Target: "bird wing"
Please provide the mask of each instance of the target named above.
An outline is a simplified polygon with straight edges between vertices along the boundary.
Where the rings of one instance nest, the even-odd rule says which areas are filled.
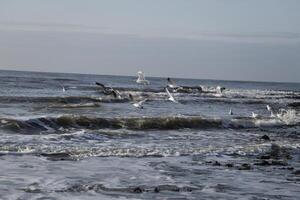
[[[170,78],[168,78],[168,83],[171,85],[176,86],[177,85],[175,81]]]
[[[114,90],[112,90],[111,94],[115,97],[113,98],[117,98],[118,96],[117,92]]]
[[[96,85],[102,87],[104,90],[106,87],[104,85],[98,82],[95,82]]]
[[[138,79],[141,80],[145,80],[145,77],[143,72],[141,71],[140,71],[136,74],[138,74]]]
[[[118,98],[121,98],[121,93],[117,90],[112,90],[115,91],[116,94]]]
[[[140,101],[139,100],[138,104],[141,105],[149,99],[144,99]]]
[[[173,97],[167,88],[165,89],[169,97],[169,98],[173,98]]]

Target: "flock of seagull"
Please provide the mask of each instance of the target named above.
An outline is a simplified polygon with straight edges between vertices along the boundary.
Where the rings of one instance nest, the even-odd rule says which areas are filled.
[[[95,84],[101,88],[104,95],[111,95],[115,98],[120,99],[122,99],[120,92],[118,90],[114,89],[111,87],[106,87],[105,85],[98,82],[95,82]],[[168,79],[168,84],[165,90],[168,96],[168,100],[171,101],[175,103],[179,103],[170,92],[167,87],[168,87],[174,90],[172,91],[177,91],[178,89],[182,89],[183,87],[177,85],[174,81],[169,78]],[[137,108],[142,109],[144,108],[143,105],[148,99],[147,98],[140,100],[135,99],[132,94],[129,94],[129,99],[133,102],[132,105]],[[138,71],[137,76],[138,74],[138,77],[136,81],[136,83],[145,85],[149,85],[150,83],[150,81],[146,80],[144,73],[142,71]]]
[[[195,89],[199,91],[203,91],[201,87],[193,87],[181,86],[177,85],[175,81],[170,78],[166,78],[168,83],[166,88],[165,86],[165,91],[168,97],[168,100],[174,103],[179,103],[170,92],[168,88],[170,88],[173,92],[177,92],[186,90]],[[113,87],[108,87],[101,83],[97,82],[94,83],[101,88],[103,94],[106,95],[111,95],[115,98],[118,99],[122,99],[121,93],[117,90],[112,88]],[[267,105],[266,108],[270,113],[270,117],[276,117],[280,118],[281,117],[288,112],[284,109],[280,109],[276,112],[270,105]],[[144,108],[143,105],[148,99],[146,98],[140,100],[140,98],[137,99],[133,97],[133,95],[129,93],[129,99],[133,102],[132,105],[137,108],[142,109]],[[138,71],[137,74],[138,77],[136,81],[137,84],[149,85],[150,81],[146,79],[144,74],[142,71]],[[215,91],[219,94],[222,94],[223,92],[226,88],[225,87],[217,86]],[[262,118],[263,116],[256,113],[252,112],[252,118]],[[60,84],[63,92],[67,92],[66,91],[65,87],[61,84]],[[230,115],[234,115],[234,114],[231,108],[228,113]]]

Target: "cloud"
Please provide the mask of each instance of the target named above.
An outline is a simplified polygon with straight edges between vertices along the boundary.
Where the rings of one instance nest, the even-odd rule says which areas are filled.
[[[217,40],[233,42],[256,42],[260,43],[262,42],[283,43],[300,42],[300,33],[286,32],[229,32],[207,31],[199,31],[191,32],[184,30],[168,30],[164,29],[158,30],[133,30],[129,28],[125,29],[127,30],[117,27],[109,27],[92,25],[80,24],[58,23],[44,23],[22,22],[10,22],[0,21],[0,30],[27,31],[44,31],[67,32],[73,32],[94,33],[105,34],[135,36],[133,37],[160,38],[182,39],[195,40]]]
[[[104,31],[108,27],[100,26],[94,26],[81,24],[61,23],[52,23],[48,22],[44,23],[28,22],[10,22],[0,21],[0,29],[5,30],[13,30],[34,31],[69,31],[90,32],[99,32]]]

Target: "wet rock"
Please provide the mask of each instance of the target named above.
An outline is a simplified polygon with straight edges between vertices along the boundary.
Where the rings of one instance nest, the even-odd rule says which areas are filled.
[[[133,192],[136,193],[142,193],[144,191],[141,187],[137,187],[133,189]]]
[[[260,139],[268,141],[270,141],[270,137],[267,135],[263,135]]]
[[[240,167],[237,168],[240,170],[250,170],[251,169],[251,165],[247,163],[242,164]]]
[[[234,166],[234,164],[232,163],[228,163],[224,165],[229,168],[235,167]]]
[[[214,161],[212,165],[215,166],[221,166],[221,163],[217,161],[215,161],[215,163]]]

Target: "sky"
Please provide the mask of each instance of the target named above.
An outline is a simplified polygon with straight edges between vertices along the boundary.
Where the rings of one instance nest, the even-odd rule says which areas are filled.
[[[25,0],[0,0],[0,69],[35,71],[82,73],[97,74],[124,75],[135,75],[138,70],[144,71],[148,76],[194,78],[203,79],[242,80],[292,82],[300,82],[300,0],[294,0],[153,0]]]

